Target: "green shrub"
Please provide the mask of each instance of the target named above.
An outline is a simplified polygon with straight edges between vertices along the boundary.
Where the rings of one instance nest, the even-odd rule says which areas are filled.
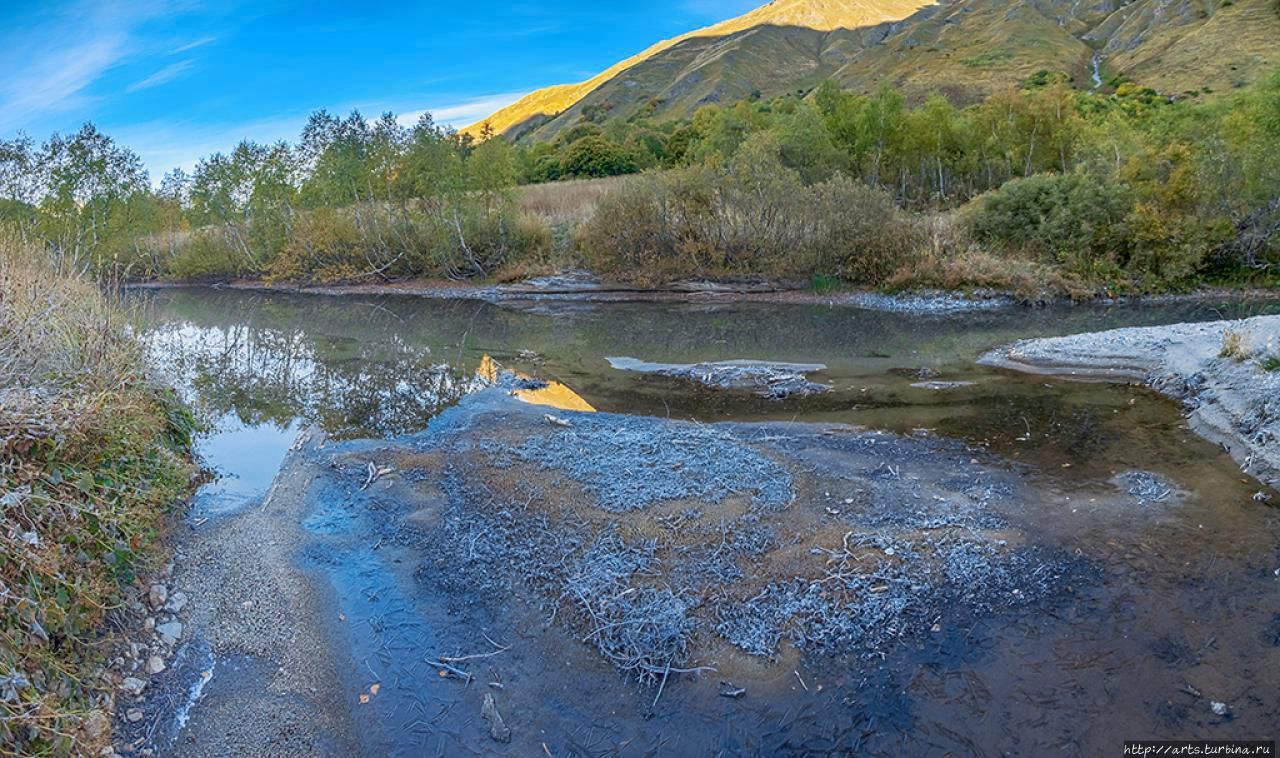
[[[675,176],[654,176],[641,178],[623,185],[600,200],[593,214],[580,230],[578,244],[588,265],[599,272],[619,278],[651,284],[670,276],[691,273],[697,268],[695,260],[679,260],[677,243],[680,233],[675,215],[679,212],[674,190]]]
[[[590,134],[570,144],[562,158],[560,175],[565,177],[592,178],[623,175],[638,172],[638,165],[632,153],[624,147],[599,134]]]
[[[726,172],[702,168],[678,170],[632,182],[603,199],[579,235],[579,243],[589,266],[614,277],[651,285],[687,276],[810,276],[815,273],[859,284],[880,284],[909,259],[916,245],[916,234],[887,194],[843,176],[806,188],[796,173],[783,167],[765,151],[753,154],[747,147]]]
[[[807,189],[805,207],[815,232],[808,242],[811,265],[816,270],[834,275],[846,281],[860,284],[881,285],[901,266],[908,265],[917,247],[917,234],[887,193],[842,175]]]
[[[1125,221],[1133,205],[1128,187],[1116,184],[1107,185],[1093,176],[1077,172],[1068,174],[1039,175],[1011,181],[996,190],[977,199],[968,216],[973,234],[978,241],[1015,250],[1026,250],[1074,266],[1091,266],[1094,261],[1108,258],[1125,246]]]
[[[220,227],[212,227],[193,234],[179,248],[167,266],[167,273],[177,279],[187,281],[202,281],[223,280],[256,273],[247,266],[247,259],[233,247],[228,231]]]
[[[826,274],[815,273],[810,276],[810,282],[809,286],[810,290],[817,294],[828,294],[837,291],[842,287],[843,283],[840,279]]]
[[[292,237],[270,268],[269,278],[278,281],[310,281],[330,283],[360,279],[370,275],[370,268],[361,255],[366,243],[353,222],[347,215],[329,208],[320,208],[306,214],[302,214],[295,225]]]

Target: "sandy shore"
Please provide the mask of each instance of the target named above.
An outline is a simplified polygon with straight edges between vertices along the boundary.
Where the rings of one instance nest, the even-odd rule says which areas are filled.
[[[1194,430],[1228,449],[1244,470],[1273,486],[1280,485],[1280,372],[1274,364],[1280,354],[1280,316],[1264,316],[1246,320],[1123,329],[1057,338],[1021,341],[989,353],[979,361],[984,364],[1037,374],[1073,377],[1079,379],[1143,383],[1185,404]]]

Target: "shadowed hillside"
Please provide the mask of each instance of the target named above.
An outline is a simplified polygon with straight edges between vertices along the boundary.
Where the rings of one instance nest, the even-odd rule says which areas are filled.
[[[1101,87],[1127,78],[1169,94],[1225,91],[1253,82],[1276,61],[1276,40],[1280,38],[1280,9],[1273,0],[1160,0],[1072,2],[1065,0],[964,0],[933,5],[914,0],[870,4],[843,0],[794,0],[771,3],[739,18],[660,43],[585,82],[539,90],[465,131],[479,137],[487,127],[515,139],[551,140],[575,124],[641,117],[684,118],[703,105],[808,91],[829,76],[845,88],[866,93],[888,84],[914,96],[943,91],[955,103],[973,102],[1009,85],[1018,85],[1040,71],[1065,72],[1079,88]]]

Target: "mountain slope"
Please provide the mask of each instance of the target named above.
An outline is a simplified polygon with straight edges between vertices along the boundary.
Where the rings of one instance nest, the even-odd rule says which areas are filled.
[[[959,103],[972,102],[1042,71],[1067,72],[1080,87],[1089,87],[1094,74],[1120,75],[1169,94],[1195,90],[1225,91],[1251,82],[1280,62],[1280,9],[1275,0],[952,0],[930,5],[924,0],[777,0],[744,16],[658,44],[583,83],[540,90],[467,130],[478,135],[485,124],[514,139],[551,139],[580,121],[601,121],[645,115],[660,119],[686,117],[704,104],[735,101],[757,93],[764,97],[809,90],[828,77],[850,90],[868,92],[887,84],[916,96],[938,91]]]
[[[718,38],[692,38],[657,56],[641,62],[597,87],[552,118],[535,117],[513,127],[505,133],[515,139],[549,140],[583,120],[594,121],[629,118],[641,114],[662,119],[689,117],[700,106],[712,103],[731,103],[757,94],[765,99],[797,91],[806,92],[838,71],[857,52],[887,33],[886,26],[824,32],[799,27],[763,26]]]
[[[763,26],[793,27],[820,32],[828,32],[839,29],[857,29],[904,18],[932,0],[775,0],[742,16],[658,43],[638,54],[616,64],[593,78],[577,84],[559,85],[537,91],[463,131],[478,136],[486,124],[497,133],[506,133],[530,120],[559,114],[595,90],[636,65],[649,60],[685,42],[727,37]]]
[[[1114,0],[969,0],[930,8],[912,17],[879,44],[858,52],[834,77],[845,88],[868,92],[887,82],[910,93],[941,91],[962,102],[982,97],[1001,87],[1019,84],[1041,69],[1070,73],[1079,86],[1089,86],[1095,53],[1101,69],[1171,94],[1208,87],[1220,91],[1252,81],[1268,67],[1280,63],[1280,18],[1271,0],[1139,0],[1127,3]]]

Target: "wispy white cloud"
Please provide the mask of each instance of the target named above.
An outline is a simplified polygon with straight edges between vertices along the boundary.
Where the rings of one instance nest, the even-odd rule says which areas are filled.
[[[497,94],[467,99],[459,102],[443,104],[439,106],[402,114],[396,120],[404,126],[412,126],[427,112],[431,113],[436,123],[457,128],[468,126],[515,102],[529,93],[526,92],[514,92]]]
[[[27,66],[10,64],[2,66],[10,72],[0,84],[0,132],[21,128],[34,118],[51,113],[65,112],[82,106],[85,101],[83,91],[123,57],[127,44],[125,35],[111,34],[49,52],[33,60]]]
[[[135,33],[141,23],[176,11],[181,5],[161,2],[148,5],[107,0],[79,0],[63,8],[44,11],[32,23],[17,25],[0,33],[0,69],[6,73],[0,83],[0,133],[23,129],[40,118],[86,108],[92,100],[86,92],[108,72],[138,52],[142,45]]]
[[[194,60],[186,59],[169,65],[128,87],[126,92],[134,92],[154,87],[174,80],[179,77],[194,65]]]
[[[176,48],[171,52],[175,55],[181,54],[212,43],[216,41],[216,37],[206,37],[197,39],[182,45]]]

